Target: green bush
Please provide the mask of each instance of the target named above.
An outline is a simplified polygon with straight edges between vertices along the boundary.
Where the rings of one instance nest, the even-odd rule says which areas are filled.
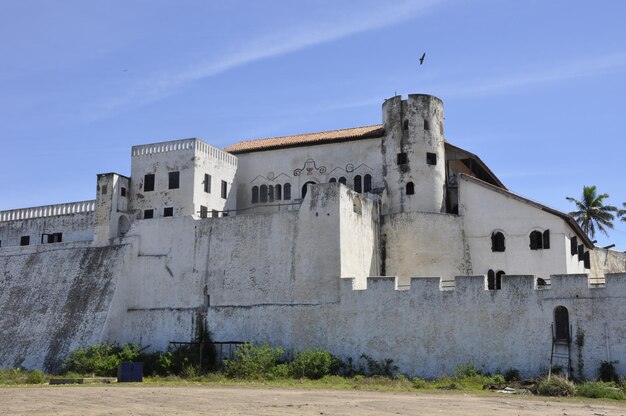
[[[620,382],[620,378],[616,370],[615,365],[618,361],[602,361],[598,369],[598,380],[606,382],[613,382],[618,383]]]
[[[550,378],[546,377],[543,378],[538,381],[537,390],[538,394],[546,396],[572,396],[576,394],[576,388],[574,384],[566,379],[560,376],[552,375]]]
[[[392,378],[399,367],[393,365],[393,359],[384,359],[380,361],[377,361],[365,354],[362,354],[360,358],[366,361],[367,368],[366,375],[371,377],[374,376],[380,376]]]
[[[467,364],[462,364],[457,366],[455,370],[455,376],[458,378],[464,378],[473,377],[478,375],[482,375],[482,373],[471,363],[465,363]]]
[[[272,372],[278,364],[284,352],[281,347],[272,348],[266,343],[257,347],[251,343],[247,343],[239,346],[234,354],[234,358],[230,360],[225,360],[224,364],[225,372],[229,377],[247,379],[259,379],[272,377]]]
[[[341,366],[341,361],[336,357],[326,351],[320,350],[307,350],[296,353],[293,361],[289,363],[289,371],[292,377],[298,378],[319,379],[327,375],[335,374]]]
[[[579,396],[591,398],[605,398],[619,400],[626,400],[626,395],[618,388],[612,383],[600,382],[586,382],[577,386],[577,393]]]
[[[516,369],[512,368],[508,370],[503,374],[503,375],[506,382],[516,381],[520,381],[521,380],[520,371]]]
[[[18,368],[14,369],[10,369],[4,370],[0,369],[0,385],[30,384],[43,384],[47,382],[47,378],[41,371],[37,370],[25,370]]]
[[[104,343],[94,345],[87,347],[78,349],[72,352],[66,361],[66,370],[81,374],[92,374],[103,377],[113,377],[117,375],[117,368],[123,362],[137,361],[141,351],[139,344],[127,344],[120,346],[117,344],[108,344]]]
[[[428,385],[428,383],[423,379],[419,377],[415,377],[411,380],[414,388],[418,389],[422,389],[427,387]]]

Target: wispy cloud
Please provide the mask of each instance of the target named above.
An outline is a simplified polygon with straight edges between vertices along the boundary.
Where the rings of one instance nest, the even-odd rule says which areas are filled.
[[[89,118],[93,121],[106,117],[113,113],[141,106],[159,100],[175,93],[191,83],[220,74],[235,68],[257,61],[290,53],[313,46],[400,22],[428,12],[448,0],[403,0],[401,1],[374,3],[369,7],[358,9],[350,8],[349,18],[342,15],[326,21],[316,21],[305,26],[300,26],[259,37],[232,53],[215,59],[195,63],[187,67],[166,73],[157,74],[134,85],[125,93],[108,99],[96,105],[90,112]]]
[[[547,67],[537,68],[528,68],[526,72],[513,74],[505,76],[495,76],[486,80],[468,81],[461,86],[453,87],[443,87],[438,89],[440,95],[448,97],[467,98],[502,94],[521,90],[525,88],[566,81],[579,78],[605,75],[626,70],[626,52],[618,52],[605,55],[593,57],[586,56],[578,60],[563,62]]]

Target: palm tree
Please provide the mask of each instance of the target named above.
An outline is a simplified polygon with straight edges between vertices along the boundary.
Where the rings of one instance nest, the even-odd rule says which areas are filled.
[[[603,201],[610,196],[607,193],[598,195],[596,190],[596,186],[583,186],[582,201],[571,197],[565,197],[569,201],[575,203],[577,210],[568,214],[575,218],[585,232],[592,238],[595,236],[596,228],[608,236],[607,229],[612,229],[615,217],[611,212],[620,212],[616,207],[609,205],[603,205]]]
[[[618,217],[621,217],[621,221],[624,222],[626,222],[626,202],[624,202],[623,205],[625,209],[619,210],[617,213]]]

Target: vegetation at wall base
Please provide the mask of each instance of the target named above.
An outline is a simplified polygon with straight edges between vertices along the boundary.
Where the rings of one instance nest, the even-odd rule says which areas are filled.
[[[0,369],[0,385],[14,385],[37,384],[45,384],[48,380],[44,373],[38,370],[25,370],[18,368],[13,369]]]
[[[576,395],[576,387],[573,382],[568,380],[563,377],[556,375],[551,375],[553,376],[541,378],[538,383],[537,390],[539,395],[548,396],[567,397]]]

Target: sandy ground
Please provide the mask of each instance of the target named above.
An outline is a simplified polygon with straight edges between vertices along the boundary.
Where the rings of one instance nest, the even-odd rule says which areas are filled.
[[[347,391],[240,388],[185,387],[105,386],[47,386],[49,387],[0,388],[0,415],[235,415],[447,415],[565,415],[569,416],[584,415],[594,416],[613,415],[626,416],[626,404],[601,402],[565,400],[548,400],[534,397],[511,396],[495,393],[488,395],[470,395],[455,393],[402,393]]]

